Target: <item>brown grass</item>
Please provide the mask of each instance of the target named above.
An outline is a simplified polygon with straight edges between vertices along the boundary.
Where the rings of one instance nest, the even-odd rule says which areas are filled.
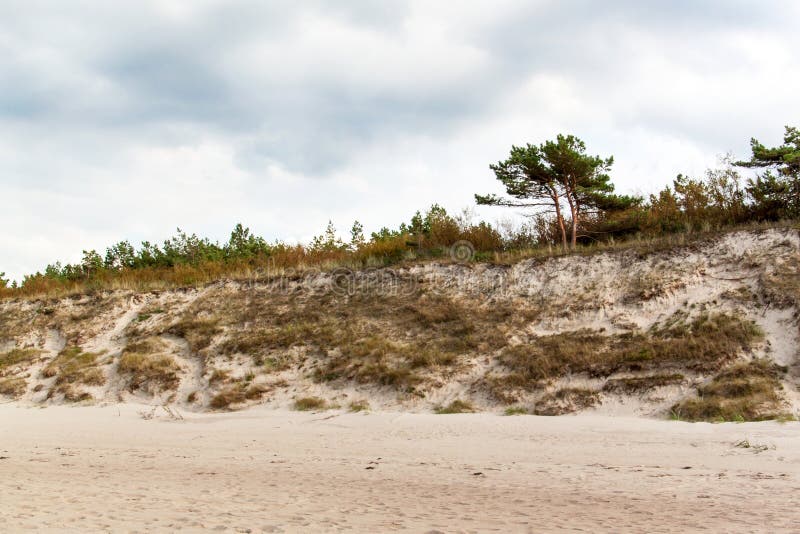
[[[565,388],[559,390],[554,393],[548,393],[541,397],[536,404],[533,411],[534,415],[555,416],[571,413],[589,408],[593,406],[599,402],[599,394],[595,391],[583,388]]]
[[[393,342],[378,336],[374,336],[340,347],[340,355],[328,358],[322,366],[315,371],[315,379],[322,381],[330,381],[339,379],[352,380],[357,382],[399,387],[411,387],[422,381],[421,377],[415,373],[413,369],[422,365],[425,359],[412,347]]]
[[[125,378],[130,391],[145,389],[151,392],[176,390],[180,382],[179,372],[180,367],[172,356],[161,354],[151,354],[126,350],[120,358],[117,370],[120,376]]]
[[[361,412],[370,410],[370,406],[368,401],[364,399],[351,402],[348,406],[348,410],[351,412]]]
[[[325,400],[318,397],[303,397],[305,398],[295,399],[294,406],[295,410],[302,411],[306,411],[323,410],[329,408],[328,404]]]
[[[682,383],[685,379],[684,375],[677,373],[659,374],[645,376],[629,377],[609,379],[603,386],[603,391],[610,392],[628,394],[634,394],[660,387]]]
[[[515,390],[533,391],[559,377],[571,374],[583,374],[593,377],[606,377],[619,372],[660,371],[673,369],[700,372],[710,372],[731,361],[744,351],[750,350],[764,335],[753,322],[724,314],[704,314],[690,321],[683,315],[673,318],[665,324],[657,325],[648,332],[618,334],[609,336],[597,332],[584,330],[537,337],[528,343],[508,347],[500,354],[500,362],[510,371],[504,375],[491,374],[483,381],[489,392],[503,402],[512,402],[516,399]]]
[[[166,333],[180,337],[185,339],[192,351],[196,353],[208,347],[212,342],[215,336],[221,332],[218,319],[214,318],[198,318],[188,314],[172,324],[165,330]]]
[[[0,355],[0,377],[4,376],[9,372],[13,370],[12,367],[22,364],[30,365],[41,353],[41,351],[36,349],[13,349]]]
[[[451,414],[474,413],[476,410],[470,402],[458,399],[445,406],[436,407],[434,410],[436,414]]]
[[[249,400],[260,400],[271,388],[263,384],[252,384],[248,381],[240,381],[227,386],[211,398],[209,405],[212,409],[220,410],[229,409],[233,406],[242,404]]]
[[[780,419],[786,416],[783,406],[780,377],[785,374],[787,368],[781,367],[766,359],[758,359],[750,362],[736,364],[722,371],[707,384],[698,389],[698,398],[687,399],[673,406],[672,413],[674,418],[692,421],[754,421],[774,419]]]
[[[93,386],[104,385],[105,377],[98,365],[97,359],[102,353],[92,353],[84,352],[78,347],[74,346],[66,348],[42,370],[42,375],[48,378],[56,376],[55,386],[79,384]]]
[[[795,257],[793,261],[776,266],[772,272],[762,274],[759,279],[759,283],[763,300],[769,305],[779,308],[799,307],[800,303],[800,257]]]
[[[27,382],[22,378],[9,378],[0,380],[0,395],[11,397],[16,399],[22,396],[25,392],[27,388]]]

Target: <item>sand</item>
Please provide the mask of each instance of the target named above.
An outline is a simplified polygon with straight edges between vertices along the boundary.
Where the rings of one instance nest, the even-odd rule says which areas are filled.
[[[11,533],[28,529],[58,531],[152,531],[305,532],[353,531],[534,532],[562,530],[663,532],[672,531],[795,531],[800,528],[800,423],[695,424],[647,419],[591,415],[548,418],[528,416],[506,417],[493,414],[437,415],[386,413],[354,414],[338,412],[302,413],[258,408],[232,414],[184,414],[185,420],[176,422],[160,411],[151,419],[141,418],[144,407],[126,404],[97,407],[61,407],[33,408],[9,404],[0,407],[0,531]],[[734,445],[746,439],[751,448]]]

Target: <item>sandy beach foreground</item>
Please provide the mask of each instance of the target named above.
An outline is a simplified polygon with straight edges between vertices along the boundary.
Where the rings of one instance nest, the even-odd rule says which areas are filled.
[[[185,414],[182,421],[171,420],[163,412],[148,420],[141,416],[144,406],[26,408],[7,404],[0,407],[0,531],[15,532],[29,529],[59,531],[186,531],[209,530],[237,532],[356,531],[502,531],[535,532],[568,529],[591,531],[796,531],[800,526],[800,430],[798,423],[696,424],[616,417],[504,417],[490,414],[444,415],[382,413],[356,414],[333,412],[303,413],[258,409],[229,414]]]

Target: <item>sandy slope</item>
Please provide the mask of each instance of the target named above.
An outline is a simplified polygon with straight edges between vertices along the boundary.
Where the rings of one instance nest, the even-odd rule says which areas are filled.
[[[233,414],[190,414],[181,422],[159,416],[145,421],[136,406],[26,408],[7,404],[0,407],[0,532],[15,532],[30,528],[57,531],[140,531],[208,530],[269,532],[320,531],[547,531],[565,529],[592,531],[791,531],[800,528],[800,423],[696,424],[617,417],[586,416],[549,418],[479,414],[462,415],[303,413],[257,409]],[[763,452],[733,446],[742,439],[770,447]]]
[[[66,391],[55,389],[56,377],[41,371],[67,347],[97,354],[96,370],[103,374],[103,383],[73,384],[75,399],[89,394],[96,403],[170,403],[193,413],[208,410],[214,397],[230,389],[253,386],[262,392],[233,403],[235,409],[260,404],[286,409],[298,398],[315,396],[342,406],[366,399],[376,411],[426,412],[461,398],[483,411],[501,412],[511,402],[533,410],[545,397],[567,388],[585,388],[597,394],[597,404],[590,408],[598,415],[637,415],[665,417],[676,403],[695,396],[698,388],[714,377],[691,368],[664,364],[649,370],[622,369],[608,377],[569,372],[537,388],[509,386],[504,399],[488,391],[493,378],[506,376],[510,369],[500,361],[505,348],[539,342],[541,336],[586,330],[605,335],[644,334],[652,327],[678,318],[721,313],[758,324],[766,338],[738,356],[742,360],[762,356],[786,367],[779,410],[800,415],[800,308],[800,235],[795,228],[758,231],[740,231],[644,255],[632,250],[519,261],[511,266],[430,262],[353,273],[352,286],[362,298],[347,299],[332,290],[334,277],[324,273],[250,281],[222,280],[204,287],[142,292],[116,290],[62,298],[0,300],[0,354],[15,348],[36,349],[36,355],[0,370],[0,377],[24,381],[18,401],[50,405],[64,403]],[[373,342],[375,355],[390,370],[403,368],[409,358],[396,348],[427,349],[450,356],[449,363],[413,366],[419,383],[391,385],[391,372],[353,379],[353,370],[364,357],[357,342]],[[141,351],[171,359],[177,367],[177,384],[164,389],[156,382],[133,387],[131,374],[118,372],[124,351]],[[681,383],[649,387],[634,395],[605,388],[608,379],[645,377],[653,373],[682,374]],[[437,294],[452,307],[451,319],[434,320],[406,310],[435,306]],[[351,356],[350,367],[330,370],[325,367],[337,355]],[[406,298],[395,298],[384,278],[400,283]],[[244,348],[224,348],[232,340],[244,341]],[[292,332],[307,329],[302,340],[292,340]],[[319,334],[327,329],[338,331],[338,338]],[[343,375],[340,380],[314,378]],[[374,338],[391,342],[381,347]]]

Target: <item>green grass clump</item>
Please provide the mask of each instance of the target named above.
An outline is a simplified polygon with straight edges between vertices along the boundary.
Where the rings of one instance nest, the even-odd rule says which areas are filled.
[[[529,414],[529,410],[526,408],[518,406],[513,406],[505,409],[504,414],[506,416],[524,415]]]

